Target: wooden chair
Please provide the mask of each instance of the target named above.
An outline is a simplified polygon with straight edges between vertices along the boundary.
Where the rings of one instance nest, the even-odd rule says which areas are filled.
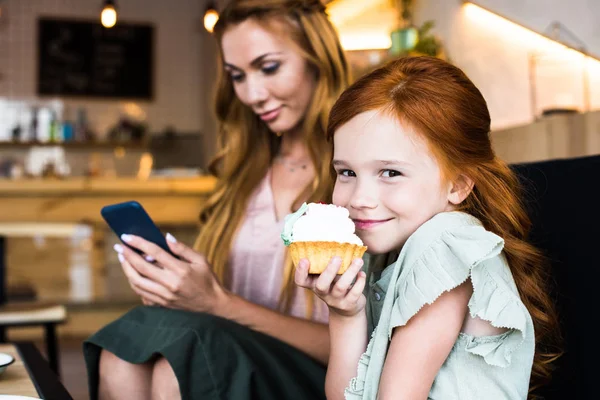
[[[45,341],[47,357],[51,368],[58,376],[60,375],[59,360],[59,347],[56,332],[56,326],[65,322],[67,318],[67,313],[64,305],[56,304],[47,304],[35,302],[25,302],[21,303],[11,303],[0,306],[0,343],[6,343],[6,328],[13,327],[20,327],[43,326],[45,333]]]
[[[22,228],[15,224],[1,224],[0,235],[0,343],[6,343],[6,329],[12,327],[24,327],[39,326],[44,328],[45,332],[45,342],[48,360],[51,369],[58,375],[60,375],[59,361],[59,349],[58,340],[56,332],[56,326],[67,321],[67,314],[66,307],[60,304],[46,303],[41,303],[36,301],[26,302],[13,302],[7,303],[7,299],[5,253],[5,248],[6,240],[4,235],[23,234]]]

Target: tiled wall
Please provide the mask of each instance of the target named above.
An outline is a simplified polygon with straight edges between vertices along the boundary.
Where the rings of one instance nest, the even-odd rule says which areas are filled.
[[[155,99],[151,102],[135,102],[145,113],[152,132],[162,131],[169,125],[182,132],[200,132],[212,137],[214,124],[210,107],[215,57],[213,38],[201,27],[205,0],[117,0],[119,17],[122,21],[154,24],[155,30]],[[42,16],[56,16],[71,18],[98,18],[103,0],[4,0],[0,2],[2,14],[0,20],[0,96],[12,100],[36,100],[37,17]],[[127,102],[118,100],[76,99],[67,99],[64,106],[70,109],[86,108],[91,125],[102,135],[116,121]],[[208,137],[208,146],[212,143]]]

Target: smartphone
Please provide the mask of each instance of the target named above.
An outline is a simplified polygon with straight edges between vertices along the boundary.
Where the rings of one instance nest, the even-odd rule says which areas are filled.
[[[101,215],[120,240],[122,234],[132,234],[143,238],[157,245],[178,259],[178,257],[172,253],[166,241],[165,237],[142,206],[138,201],[129,201],[105,206],[101,210]],[[138,253],[143,255],[141,251],[128,245],[124,242],[122,243]]]

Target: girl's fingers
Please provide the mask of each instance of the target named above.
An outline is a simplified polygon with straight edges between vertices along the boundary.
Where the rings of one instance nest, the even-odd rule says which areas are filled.
[[[361,269],[363,265],[363,259],[359,258],[354,259],[349,267],[335,284],[332,289],[332,294],[338,296],[342,296],[346,295],[349,289],[356,278]]]
[[[317,279],[315,285],[315,293],[322,295],[326,295],[330,293],[332,283],[337,276],[337,272],[341,265],[342,261],[340,257],[336,256],[331,259],[331,260],[326,268]]]
[[[362,296],[366,281],[366,275],[364,271],[359,271],[355,281],[352,287],[348,292],[346,296],[346,301],[350,303],[357,303],[361,295]]]
[[[294,279],[296,284],[301,287],[309,289],[313,289],[314,283],[314,279],[308,274],[309,268],[309,263],[307,259],[301,259],[298,263],[295,271],[295,275]]]

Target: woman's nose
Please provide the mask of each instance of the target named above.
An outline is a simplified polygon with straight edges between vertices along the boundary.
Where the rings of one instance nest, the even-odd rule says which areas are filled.
[[[247,81],[245,91],[245,95],[247,102],[250,106],[256,106],[261,104],[265,102],[268,98],[268,91],[265,86],[263,81],[258,78],[249,78]]]

